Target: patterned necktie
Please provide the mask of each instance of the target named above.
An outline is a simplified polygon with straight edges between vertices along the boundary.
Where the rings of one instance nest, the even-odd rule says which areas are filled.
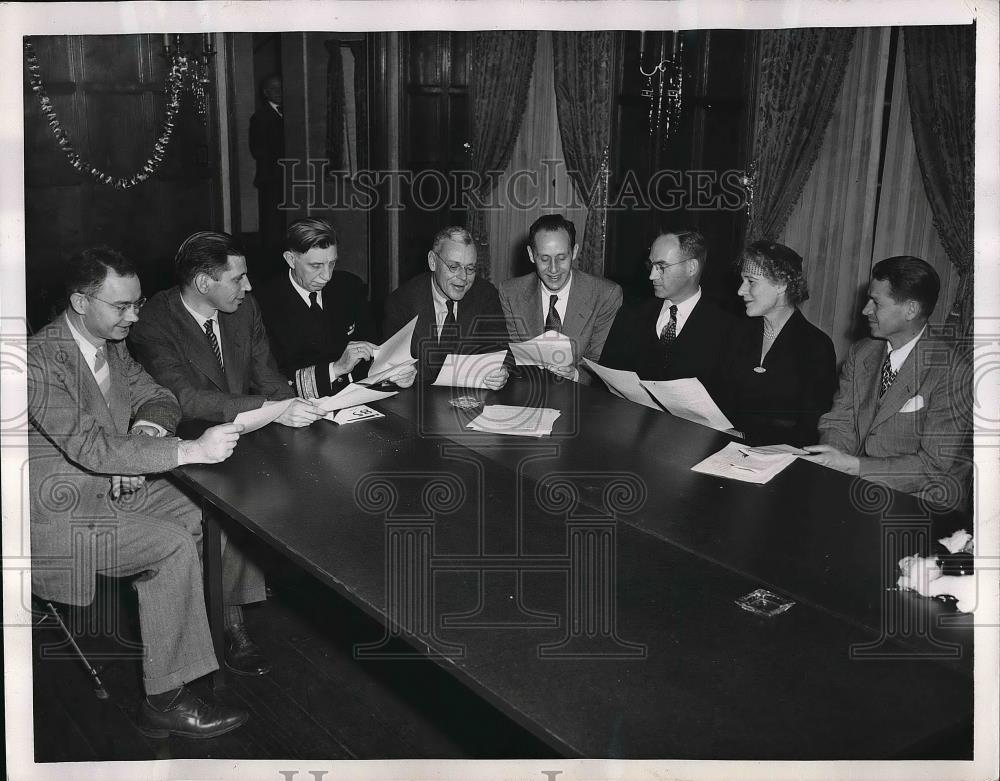
[[[553,330],[561,332],[562,326],[562,320],[556,308],[556,304],[558,300],[558,295],[550,295],[550,304],[545,323],[545,330]]]
[[[309,292],[309,306],[311,311],[315,313],[319,313],[323,311],[318,301],[318,296],[317,292]]]
[[[107,404],[110,402],[111,379],[106,357],[105,352],[105,348],[103,346],[96,351],[94,362],[94,368],[95,378]]]
[[[204,327],[206,335],[212,350],[224,374],[225,368],[223,363],[220,345],[215,333],[212,319],[206,320]]]
[[[676,338],[677,319],[676,318],[678,307],[672,304],[669,309],[670,315],[669,320],[660,333],[659,340],[665,352],[669,351],[669,347]]]
[[[896,377],[898,372],[892,371],[889,354],[887,354],[881,369],[881,374],[879,394],[879,398],[881,399]]]

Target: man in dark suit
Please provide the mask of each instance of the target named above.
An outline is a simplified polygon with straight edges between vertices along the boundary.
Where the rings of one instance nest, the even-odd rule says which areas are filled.
[[[624,307],[620,310],[606,342],[600,363],[610,368],[635,371],[641,379],[666,380],[696,377],[710,393],[718,386],[722,362],[736,319],[701,293],[700,280],[707,257],[705,239],[698,231],[662,231],[651,246],[648,263],[654,296],[633,307]]]
[[[375,329],[362,281],[355,275],[335,268],[338,260],[337,236],[332,226],[327,220],[308,218],[293,223],[286,232],[283,258],[289,269],[263,287],[258,298],[273,353],[283,374],[294,383],[298,396],[310,398],[335,394],[349,382],[366,378],[375,347]],[[411,386],[417,371],[413,366],[405,366],[387,379],[402,388]]]
[[[466,229],[452,225],[437,234],[427,258],[429,271],[403,284],[389,295],[385,305],[383,335],[390,336],[408,323],[414,316],[418,317],[411,343],[411,354],[418,359],[417,375],[422,382],[432,382],[436,379],[445,358],[449,353],[470,354],[498,351],[506,347],[506,328],[496,288],[488,281],[477,277],[477,251],[472,237]],[[508,376],[506,366],[486,377],[487,388],[498,390],[506,383]]]
[[[258,189],[259,228],[262,245],[267,257],[279,253],[285,227],[285,216],[279,207],[283,200],[283,171],[278,161],[285,155],[282,79],[276,75],[270,75],[261,82],[260,90],[263,100],[261,108],[251,116],[249,127],[249,148],[256,162],[256,172],[253,184]]]
[[[232,237],[225,233],[199,232],[185,239],[174,258],[180,285],[154,295],[147,304],[141,321],[132,330],[128,342],[134,356],[157,381],[172,391],[178,399],[184,418],[218,422],[231,421],[241,412],[256,409],[269,402],[293,398],[295,394],[279,371],[271,354],[259,309],[250,292],[244,254]],[[262,601],[265,593],[263,573],[235,549],[231,554],[241,569],[243,586],[233,593],[233,601],[227,604],[227,665],[236,672],[250,675],[268,672],[269,664],[247,635],[239,605]],[[323,416],[323,411],[305,399],[295,399],[276,421],[287,426],[305,426]]]
[[[574,224],[561,215],[551,214],[540,217],[529,227],[528,255],[536,272],[502,282],[499,292],[510,340],[514,342],[526,341],[553,329],[568,337],[573,347],[572,363],[567,366],[546,366],[552,373],[588,383],[590,375],[580,373],[578,363],[584,357],[598,363],[609,331],[622,302],[622,290],[616,283],[572,268],[579,252]]]
[[[927,262],[908,255],[882,260],[873,267],[866,305],[861,313],[868,319],[872,337],[853,344],[841,371],[840,384],[830,411],[819,419],[820,444],[807,447],[816,463],[951,507],[963,506],[971,462],[970,443],[971,429],[970,390],[961,386],[971,378],[949,342],[927,336],[927,322],[937,302],[940,286],[938,275]]]
[[[28,376],[32,590],[41,599],[86,606],[94,599],[96,574],[118,577],[142,574],[131,583],[137,594],[143,645],[143,684],[146,696],[137,713],[139,731],[156,738],[175,734],[203,739],[223,734],[244,724],[248,714],[241,709],[200,701],[186,684],[218,668],[206,615],[200,565],[201,510],[170,482],[153,477],[183,464],[223,462],[233,451],[241,429],[233,424],[214,426],[196,440],[184,441],[171,435],[182,414],[172,393],[160,386],[131,358],[122,341],[137,319],[144,300],[134,266],[116,251],[99,246],[71,258],[65,279],[69,302],[66,311],[28,340]],[[65,501],[68,486],[75,501]]]

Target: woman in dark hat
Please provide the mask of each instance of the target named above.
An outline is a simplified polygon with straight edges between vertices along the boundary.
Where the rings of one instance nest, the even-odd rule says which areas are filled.
[[[754,445],[783,443],[798,446],[817,442],[817,424],[819,416],[830,409],[837,382],[835,350],[829,337],[805,319],[797,306],[809,297],[801,257],[787,246],[768,241],[758,241],[746,248],[737,263],[742,282],[738,291],[745,304],[748,318],[737,330],[726,366],[726,377],[720,406],[747,442]]]

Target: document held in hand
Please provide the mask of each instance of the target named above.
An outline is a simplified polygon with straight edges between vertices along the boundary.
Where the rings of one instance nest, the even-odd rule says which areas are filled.
[[[697,377],[665,381],[641,381],[642,386],[650,392],[657,402],[673,415],[722,431],[726,431],[733,428],[732,424],[721,411]]]
[[[660,411],[661,407],[651,398],[649,393],[644,389],[642,382],[635,372],[606,368],[584,357],[582,361],[584,365],[592,370],[605,384],[612,393],[622,398],[645,406]]]
[[[507,354],[506,350],[496,352],[476,354],[451,354],[447,355],[436,379],[433,384],[439,386],[479,388],[486,388],[485,381],[486,377],[502,368]]]
[[[568,337],[552,329],[534,338],[523,342],[512,342],[508,344],[517,366],[550,366],[567,367],[573,365],[573,355],[572,344]]]
[[[757,484],[765,484],[792,463],[797,457],[792,453],[769,453],[732,442],[722,449],[692,467],[692,471]]]
[[[417,359],[412,357],[410,349],[413,335],[418,316],[415,317],[388,339],[377,349],[367,376],[361,383],[365,385],[371,385],[381,381],[400,367],[410,364],[415,363]]]
[[[250,433],[264,427],[278,418],[295,399],[287,399],[282,401],[266,402],[259,408],[239,413],[233,422],[244,426],[243,434]]]

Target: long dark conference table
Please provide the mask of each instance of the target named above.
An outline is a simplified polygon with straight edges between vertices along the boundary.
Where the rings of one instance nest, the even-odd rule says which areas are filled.
[[[499,392],[417,386],[373,405],[386,417],[342,426],[323,421],[301,430],[272,425],[244,437],[224,464],[182,467],[174,474],[203,499],[206,515],[224,525],[236,522],[384,624],[384,637],[357,638],[357,661],[427,655],[563,756],[574,757],[713,759],[886,759],[919,756],[949,745],[941,758],[972,759],[973,622],[946,605],[894,589],[897,560],[908,553],[931,553],[936,537],[970,522],[958,514],[940,514],[909,497],[800,460],[760,487],[692,472],[689,467],[726,444],[731,437],[588,387],[529,371]],[[482,409],[460,409],[449,402],[467,394],[492,403],[560,409],[552,436],[535,439],[477,433],[465,427]],[[207,585],[214,635],[221,645],[221,585],[217,527],[206,524]],[[796,603],[782,614],[764,617],[742,610],[734,601],[762,587]]]

